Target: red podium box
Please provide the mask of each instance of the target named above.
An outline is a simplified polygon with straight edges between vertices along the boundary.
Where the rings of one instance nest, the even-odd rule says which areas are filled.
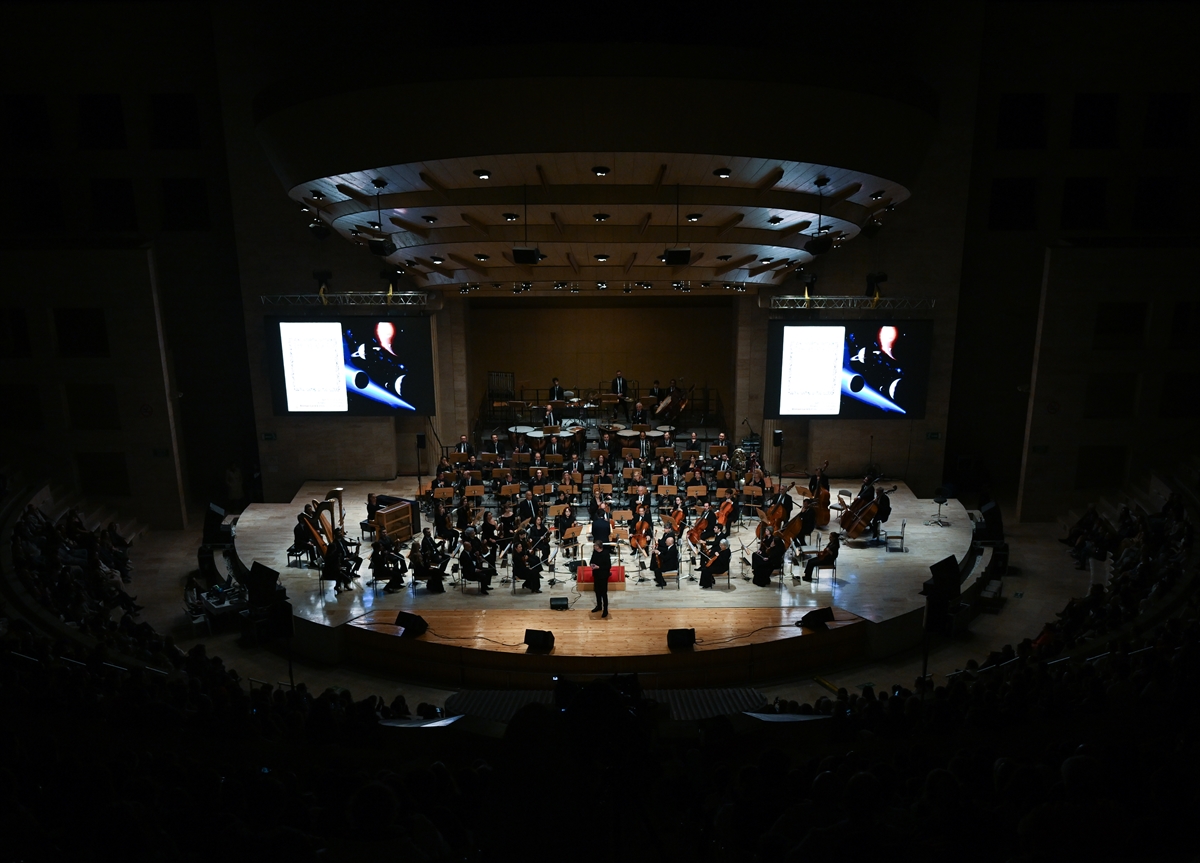
[[[581,566],[576,570],[578,591],[594,591],[594,584],[591,566]],[[608,586],[608,590],[626,590],[625,566],[612,566]]]

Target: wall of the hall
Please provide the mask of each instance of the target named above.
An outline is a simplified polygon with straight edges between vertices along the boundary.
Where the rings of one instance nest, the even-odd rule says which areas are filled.
[[[516,388],[547,389],[556,375],[567,390],[593,389],[603,384],[604,392],[619,368],[630,382],[638,382],[644,393],[657,377],[665,388],[672,377],[682,386],[713,387],[727,404],[732,392],[734,327],[730,300],[707,297],[689,306],[673,303],[630,309],[618,306],[598,307],[580,299],[579,307],[539,307],[538,301],[484,302],[473,308],[467,343],[470,347],[469,388],[472,409],[476,411],[486,391],[488,372],[513,372]]]
[[[1197,349],[1195,325],[1200,319],[1200,302],[1189,280],[1194,255],[1188,250],[1053,249],[1047,250],[1016,515],[1022,522],[1051,521],[1074,506],[1084,506],[1102,493],[1119,493],[1124,484],[1144,485],[1151,470],[1170,472],[1195,459],[1200,423],[1200,388],[1193,371]]]

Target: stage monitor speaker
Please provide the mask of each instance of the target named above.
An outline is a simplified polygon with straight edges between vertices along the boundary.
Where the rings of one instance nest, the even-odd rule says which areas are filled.
[[[783,446],[783,431],[780,429],[775,429],[773,432],[773,445],[777,448]]]
[[[685,266],[689,264],[691,259],[691,252],[690,248],[669,248],[664,251],[665,264],[668,266]]]
[[[984,527],[982,531],[976,530],[976,538],[985,541],[1002,541],[1004,537],[1004,528],[1000,509],[994,501],[989,501],[981,506],[980,511],[984,518]]]
[[[669,649],[691,649],[694,645],[696,641],[694,629],[672,629],[668,630],[667,643]]]
[[[419,615],[404,611],[398,613],[395,623],[396,626],[402,627],[401,638],[415,638],[420,636],[427,631],[428,625],[424,618]]]
[[[799,623],[800,626],[805,628],[821,630],[827,629],[827,623],[834,620],[834,615],[831,607],[822,607],[813,610],[803,615]]]
[[[256,561],[254,561],[250,569],[247,578],[247,600],[250,606],[263,607],[274,603],[277,598],[277,592],[279,573],[272,569]]]
[[[960,596],[960,574],[958,561],[954,555],[950,555],[930,566],[932,578],[924,582],[922,594],[928,596],[937,596],[946,600]]]
[[[549,651],[553,649],[554,645],[554,634],[550,631],[531,629],[526,629],[523,643],[528,646],[530,650],[539,651]]]
[[[551,610],[566,611],[569,607],[569,603],[568,598],[564,596],[552,597],[550,600],[550,606]]]
[[[534,265],[538,264],[541,258],[540,250],[535,247],[514,247],[512,250],[513,262],[519,265]]]
[[[426,441],[426,433],[418,433],[416,437],[417,443],[417,448],[422,450],[426,449],[427,444]]]
[[[226,515],[225,510],[211,502],[205,514],[203,541],[204,545],[220,545],[232,543],[232,528],[223,523]]]

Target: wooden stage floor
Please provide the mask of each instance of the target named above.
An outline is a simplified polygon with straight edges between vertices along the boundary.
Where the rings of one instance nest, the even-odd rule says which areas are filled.
[[[637,583],[637,565],[626,551],[627,589],[610,592],[610,616],[606,619],[591,613],[592,593],[578,592],[562,564],[558,566],[559,583],[552,588],[544,578],[540,595],[493,582],[493,592],[484,598],[470,585],[465,593],[446,581],[446,594],[430,594],[420,587],[389,595],[365,585],[370,577],[364,562],[361,589],[336,595],[330,584],[321,589],[315,569],[286,565],[296,515],[306,501],[323,498],[328,489],[340,485],[345,489],[347,534],[356,537],[368,491],[414,498],[417,487],[414,477],[387,482],[309,481],[290,504],[251,504],[237,520],[236,549],[245,565],[257,561],[280,572],[297,617],[319,626],[352,629],[361,634],[398,635],[394,614],[403,609],[423,615],[432,630],[417,641],[498,653],[526,653],[522,641],[525,628],[553,630],[556,638],[554,656],[601,657],[650,657],[666,653],[665,629],[695,628],[700,652],[776,642],[809,634],[793,624],[806,612],[821,606],[834,607],[837,619],[830,629],[854,628],[853,623],[883,623],[924,607],[919,592],[932,564],[952,553],[960,559],[969,548],[972,526],[964,507],[952,500],[941,508],[950,526],[925,526],[938,508],[932,501],[917,499],[903,483],[892,496],[893,510],[888,527],[898,533],[902,519],[907,521],[903,554],[859,541],[843,544],[835,579],[825,574],[819,582],[802,582],[789,566],[784,579],[762,589],[744,579],[751,571],[740,564],[740,540],[752,551],[757,518],[750,518],[733,532],[734,563],[728,588],[722,579],[714,589],[703,590],[684,573],[679,587],[656,588],[652,581]],[[552,596],[567,596],[571,608],[567,613],[549,610]],[[833,480],[832,489],[857,489],[859,481]]]

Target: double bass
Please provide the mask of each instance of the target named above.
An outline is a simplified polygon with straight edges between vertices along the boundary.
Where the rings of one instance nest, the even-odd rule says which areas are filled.
[[[778,503],[770,506],[762,513],[760,522],[756,529],[756,536],[760,541],[765,534],[765,530],[768,526],[774,531],[778,531],[782,524],[786,513],[786,508],[784,504]],[[797,485],[793,481],[782,493],[787,493]]]
[[[869,528],[879,509],[878,497],[872,494],[869,498],[863,497],[853,502],[841,516],[840,523],[844,536],[848,539],[854,539],[860,536]],[[897,490],[898,485],[884,492],[888,494]]]

